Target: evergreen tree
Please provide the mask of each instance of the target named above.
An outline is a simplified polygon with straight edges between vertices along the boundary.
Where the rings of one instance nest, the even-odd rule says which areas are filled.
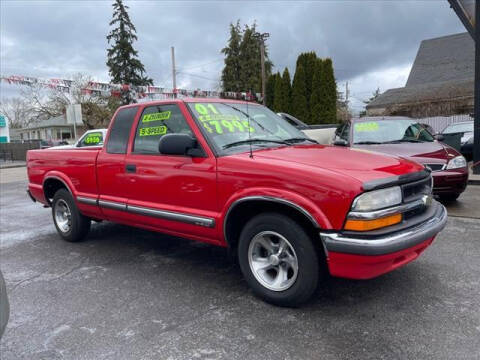
[[[114,27],[107,36],[107,42],[112,45],[107,51],[107,63],[112,82],[118,84],[124,84],[137,86],[148,85],[152,85],[153,81],[145,75],[145,70],[144,66],[138,58],[138,53],[133,47],[133,43],[137,40],[136,29],[131,21],[127,11],[128,7],[123,4],[122,0],[115,0],[112,6],[114,10],[112,19],[109,25]],[[123,103],[129,103],[133,101],[128,91],[124,95]]]
[[[320,108],[319,106],[320,113],[319,115],[322,122],[325,123],[333,123],[337,122],[336,110],[337,102],[337,89],[334,74],[332,61],[329,57],[323,61],[323,64],[321,73],[320,88],[321,88],[320,95]]]
[[[302,63],[305,73],[305,83],[306,91],[305,95],[307,99],[307,105],[310,109],[310,100],[312,92],[312,85],[314,74],[316,70],[317,60],[317,56],[315,52],[307,52],[305,53],[301,53],[297,59],[297,64]]]
[[[231,25],[231,34],[234,27],[235,37],[233,44],[229,44],[222,51],[225,55],[232,54],[232,59],[236,57],[237,61],[232,64],[225,62],[225,67],[222,74],[238,71],[238,87],[228,88],[229,82],[223,83],[223,91],[248,91],[261,92],[261,74],[260,35],[257,31],[257,26],[255,22],[252,26],[245,25],[242,33],[240,35],[239,21],[236,26]],[[273,64],[268,57],[268,49],[265,44],[265,67],[266,79],[270,76]],[[238,45],[238,51],[235,49],[237,43]],[[240,38],[236,35],[239,34]]]
[[[225,55],[224,61],[225,65],[222,74],[222,86],[224,91],[230,91],[239,92],[243,90],[240,80],[240,44],[242,37],[239,20],[235,25],[230,24],[230,38],[227,46],[220,51]]]
[[[274,110],[273,103],[274,105],[274,94],[276,81],[277,77],[276,74],[271,74],[268,78],[266,85],[266,106],[272,110]]]
[[[290,75],[287,67],[285,67],[282,77],[282,93],[283,101],[282,99],[283,107],[283,112],[289,113],[291,112],[292,94],[292,87]]]
[[[279,72],[275,75],[276,79],[274,91],[274,104],[273,108],[275,112],[284,112],[285,105],[284,104],[285,99],[284,96],[284,91],[283,80],[280,74],[280,72]]]
[[[293,83],[292,94],[292,107],[291,109],[292,115],[305,122],[310,124],[309,115],[309,111],[307,102],[306,93],[305,72],[302,64],[300,62],[296,69],[295,75]]]
[[[323,76],[322,71],[323,73],[323,63],[322,59],[317,59],[316,64],[315,70],[312,82],[312,92],[310,100],[310,111],[311,115],[310,119],[312,124],[321,124],[322,120],[321,116],[323,113],[321,101],[322,95],[322,83],[321,83]]]

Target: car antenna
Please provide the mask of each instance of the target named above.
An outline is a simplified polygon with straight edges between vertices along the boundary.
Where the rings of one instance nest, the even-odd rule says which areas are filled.
[[[250,153],[249,157],[253,159],[253,155],[251,137],[251,132],[250,121],[250,117],[248,108],[249,100],[250,96],[248,92],[246,94],[246,101],[247,99],[246,108],[248,125],[249,143],[249,147]],[[248,100],[247,98],[248,95]],[[251,92],[250,93],[251,95]]]

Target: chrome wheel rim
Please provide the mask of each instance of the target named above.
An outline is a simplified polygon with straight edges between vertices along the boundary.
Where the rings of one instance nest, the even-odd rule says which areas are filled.
[[[283,291],[288,289],[295,283],[298,273],[298,262],[296,254],[291,244],[285,237],[278,233],[271,231],[265,231],[254,236],[249,245],[248,254],[249,266],[254,276],[259,283],[268,289],[274,291]]]
[[[71,227],[71,211],[67,203],[62,199],[61,199],[56,202],[54,214],[55,214],[55,221],[57,225],[61,232],[66,233],[70,231]]]

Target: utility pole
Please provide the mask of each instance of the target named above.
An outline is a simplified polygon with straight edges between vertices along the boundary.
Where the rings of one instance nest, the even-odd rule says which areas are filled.
[[[173,86],[174,98],[178,97],[177,96],[176,91],[176,77],[175,60],[175,55],[174,48],[172,45],[171,49],[172,67],[172,74]]]
[[[345,96],[345,103],[348,111],[349,94],[348,81],[346,81],[346,86],[345,84],[346,89]]]
[[[262,98],[263,104],[265,107],[266,103],[266,83],[265,64],[265,58],[264,60],[265,54],[265,47],[263,39],[260,42],[261,58],[261,62],[262,82]]]
[[[266,39],[271,35],[268,33],[264,33],[260,34],[256,34],[256,39],[257,37],[260,43],[261,61],[262,88],[262,97],[263,105],[266,105],[266,83],[265,62],[265,39]]]
[[[474,125],[473,158],[473,174],[480,174],[480,5],[479,1],[476,1],[475,6],[475,52],[475,68],[474,103]]]

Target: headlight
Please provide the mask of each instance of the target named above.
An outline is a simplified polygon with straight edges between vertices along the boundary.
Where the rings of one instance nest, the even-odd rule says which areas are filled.
[[[364,193],[358,196],[354,201],[352,208],[353,211],[371,211],[393,206],[402,203],[402,194],[401,190],[399,186],[394,186],[396,187],[392,187],[373,191]]]
[[[458,156],[453,158],[448,162],[446,169],[448,170],[451,169],[455,169],[465,167],[467,166],[467,163],[464,157],[462,156]]]

